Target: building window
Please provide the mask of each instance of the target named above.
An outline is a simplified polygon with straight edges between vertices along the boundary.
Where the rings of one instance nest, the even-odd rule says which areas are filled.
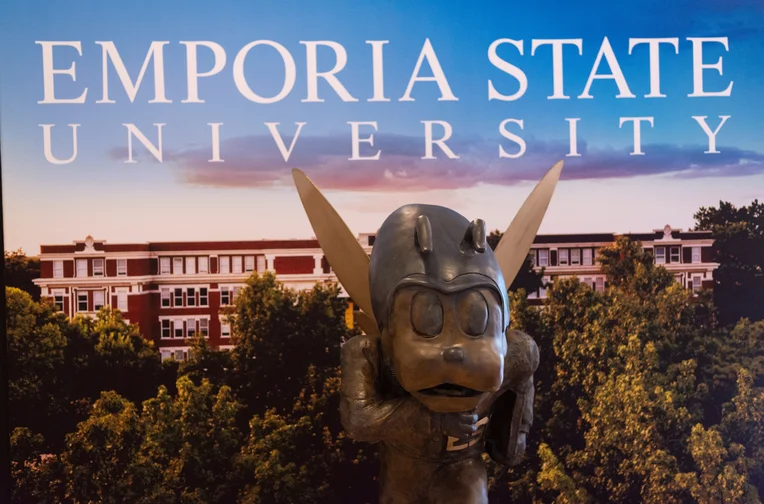
[[[183,289],[181,288],[176,288],[174,291],[174,306],[178,307],[182,307],[183,305]]]
[[[209,272],[209,258],[205,256],[198,258],[198,272],[201,273],[205,273],[205,274]]]
[[[119,290],[117,293],[117,308],[123,312],[127,311],[128,307],[128,298],[127,294],[128,294],[126,290]]]
[[[161,353],[161,360],[164,361],[168,360],[172,358],[172,352],[168,350],[162,350]]]
[[[679,274],[675,275],[675,281],[680,284],[683,284],[684,281],[683,276],[682,274]]]
[[[63,261],[54,261],[53,264],[53,278],[63,278],[64,274]]]
[[[171,302],[170,289],[168,288],[162,288],[161,291],[161,306],[164,307],[169,307],[171,306]]]
[[[228,256],[223,256],[219,257],[219,269],[221,274],[226,274],[230,273],[230,257]]]
[[[665,247],[655,247],[655,262],[658,264],[665,264],[666,262],[666,252]]]
[[[200,333],[204,338],[208,337],[209,331],[208,329],[209,321],[208,319],[200,319],[199,322],[199,329]]]
[[[191,307],[196,306],[196,292],[195,288],[187,288],[186,291],[186,300],[187,306]]]
[[[171,266],[170,258],[168,257],[163,257],[161,258],[160,259],[160,274],[170,274],[171,272],[170,266]]]
[[[174,257],[173,260],[173,274],[182,274],[183,272],[183,258],[181,257]]]
[[[81,312],[87,312],[88,310],[88,297],[87,293],[78,293],[77,297],[77,301],[78,311]]]
[[[232,298],[234,302],[238,297],[240,293],[242,287],[236,286],[234,287],[233,288],[233,294]]]
[[[174,331],[174,337],[177,338],[182,339],[183,337],[183,321],[179,319],[173,321]]]
[[[94,311],[99,311],[104,305],[104,292],[102,291],[93,291],[93,295]]]
[[[568,265],[569,261],[568,254],[568,249],[560,249],[559,252],[559,265]]]
[[[698,263],[702,262],[701,259],[701,248],[696,246],[697,247],[692,247],[692,262],[694,263]]]
[[[125,259],[117,259],[117,275],[120,276],[126,276],[127,274],[127,260]]]
[[[199,306],[208,306],[208,289],[206,288],[200,288],[199,301]]]
[[[595,281],[595,290],[599,292],[603,292],[604,291],[604,287],[605,279],[602,277],[598,277]]]
[[[175,350],[175,359],[179,361],[184,361],[186,353],[185,354],[184,350]]]
[[[245,259],[245,272],[253,272],[255,268],[255,257],[253,256],[246,256]]]
[[[194,337],[196,333],[196,323],[195,319],[188,319],[186,321],[187,337],[190,338]]]
[[[230,338],[231,334],[231,329],[230,324],[222,322],[221,323],[221,338]]]
[[[54,300],[54,304],[57,310],[59,311],[63,311],[64,295],[64,291],[62,290],[53,290],[52,292]]]
[[[228,287],[221,287],[221,305],[229,305],[231,302],[230,295],[230,291]]]
[[[163,339],[167,339],[171,338],[171,321],[168,319],[163,319],[161,322],[161,336]]]
[[[680,257],[680,248],[678,247],[671,247],[670,252],[670,262],[673,263],[677,263],[681,262]]]
[[[104,260],[102,259],[94,259],[93,262],[93,275],[96,276],[103,276],[104,274]]]
[[[186,274],[195,274],[196,272],[196,258],[194,257],[186,257]]]
[[[584,278],[583,279],[583,283],[590,287],[594,288],[594,284],[591,277],[586,277]]]
[[[701,289],[701,276],[695,274],[692,278],[692,289],[695,293]]]
[[[593,263],[593,258],[592,249],[588,248],[584,249],[583,250],[583,265],[587,266],[591,266]]]
[[[539,266],[543,267],[548,266],[549,262],[549,250],[547,249],[542,249],[538,251],[539,253]]]
[[[242,272],[242,256],[233,256],[232,261],[232,273],[237,274],[243,273]]]
[[[76,276],[79,277],[86,277],[88,276],[87,265],[87,260],[85,259],[77,259],[76,262]]]
[[[529,253],[528,258],[529,262],[531,263],[531,267],[535,267],[537,266],[536,255],[536,251],[533,251],[533,250]]]
[[[257,271],[262,272],[266,270],[266,261],[265,256],[261,255],[257,255]]]
[[[571,252],[571,264],[574,265],[580,265],[580,249],[572,249]]]

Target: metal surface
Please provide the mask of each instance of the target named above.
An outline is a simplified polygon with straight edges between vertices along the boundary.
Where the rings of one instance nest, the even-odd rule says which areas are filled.
[[[362,310],[356,319],[367,335],[353,337],[341,347],[341,421],[350,438],[380,445],[380,503],[487,504],[487,478],[483,452],[502,465],[515,465],[521,460],[533,417],[533,375],[539,363],[539,351],[531,336],[507,328],[509,319],[507,285],[522,265],[551,198],[563,163],[556,164],[535,188],[508,229],[494,254],[486,243],[485,222],[469,220],[450,209],[431,205],[405,205],[391,214],[377,232],[370,262],[352,233],[314,185],[296,169],[295,180],[309,218],[326,256],[346,290]]]

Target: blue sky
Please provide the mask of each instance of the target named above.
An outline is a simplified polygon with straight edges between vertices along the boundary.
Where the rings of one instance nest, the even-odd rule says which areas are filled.
[[[291,167],[300,167],[320,184],[356,233],[374,231],[389,212],[408,201],[450,205],[470,218],[483,217],[491,227],[505,228],[536,179],[568,150],[567,117],[579,117],[579,158],[568,158],[562,180],[541,232],[640,231],[671,225],[689,227],[696,208],[726,200],[742,205],[764,195],[764,71],[759,58],[764,48],[764,8],[756,0],[702,1],[612,3],[530,2],[264,2],[133,2],[129,4],[15,1],[0,5],[0,126],[6,247],[38,252],[40,243],[66,243],[89,234],[111,242],[162,240],[250,239],[311,236],[310,227],[288,178]],[[238,92],[231,72],[235,56],[244,45],[259,38],[277,41],[289,51],[296,64],[296,84],[287,98],[275,104],[251,103]],[[152,41],[170,41],[164,51],[167,104],[152,104],[154,75],[149,67],[134,103],[130,103],[112,67],[108,72],[111,104],[98,104],[103,89],[100,41],[113,41],[134,80]],[[305,48],[299,41],[330,40],[344,45],[349,62],[337,76],[357,102],[344,104],[325,82],[318,83],[322,103],[301,103],[306,94]],[[227,62],[220,74],[199,80],[201,104],[182,104],[186,96],[185,50],[179,41],[212,40],[226,49]],[[43,79],[40,40],[82,41],[82,57],[72,48],[54,48],[55,67],[65,68],[76,61],[77,80],[56,76],[56,96],[75,97],[88,88],[86,103],[42,105]],[[692,47],[687,37],[729,37],[729,51],[710,43],[703,52],[706,64],[723,57],[724,73],[703,72],[706,90],[721,90],[734,80],[731,97],[689,98],[692,87]],[[505,45],[498,54],[523,70],[528,78],[527,94],[513,103],[487,100],[488,78],[505,95],[517,91],[517,82],[490,64],[486,53],[491,42],[504,37],[524,41],[524,55]],[[415,84],[412,102],[400,102],[425,40],[429,39],[458,102],[438,101],[439,90],[432,81]],[[604,37],[608,38],[635,99],[617,99],[613,80],[594,81],[589,100],[579,99]],[[283,81],[283,65],[272,49],[259,48],[250,53],[244,72],[251,87],[262,95],[275,95]],[[661,50],[661,90],[667,98],[643,98],[650,90],[647,46],[628,54],[629,37],[678,37],[679,54],[666,45]],[[564,90],[571,100],[552,100],[552,48],[544,47],[531,57],[531,39],[583,38],[583,54],[568,46],[564,52]],[[447,121],[453,127],[452,147],[462,159],[425,161],[423,120]],[[350,162],[351,136],[347,121],[378,121],[374,147],[383,150],[378,162]],[[126,164],[127,134],[122,123],[135,123],[152,141],[157,135],[152,123],[163,123],[164,163],[158,164],[136,141],[135,164]],[[69,123],[79,123],[77,161],[53,166],[44,159],[40,124],[53,124],[53,152],[62,159],[71,155]],[[389,40],[384,49],[385,103],[368,103],[372,95],[372,59],[368,40]],[[520,159],[499,159],[498,145],[514,153],[518,147],[499,135],[498,125],[506,118],[522,119],[527,152]],[[631,127],[619,128],[619,117],[654,116],[654,127],[642,129],[643,156],[631,156]],[[288,146],[297,120],[305,123],[288,164],[284,162],[264,122],[277,122]],[[713,129],[720,115],[730,116],[716,139],[721,154],[705,155],[707,137],[691,116],[707,116]],[[207,163],[211,152],[209,122],[224,122],[220,132],[223,163]],[[318,49],[319,69],[333,66],[333,55],[327,47]],[[211,52],[201,47],[199,65],[203,71],[212,67]],[[431,75],[426,62],[420,74]],[[598,73],[610,72],[605,62]],[[364,145],[362,155],[375,152]]]

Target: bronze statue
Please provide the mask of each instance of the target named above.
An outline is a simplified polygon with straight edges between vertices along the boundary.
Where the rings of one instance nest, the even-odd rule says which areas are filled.
[[[539,362],[537,345],[529,335],[510,329],[507,289],[526,257],[560,176],[563,162],[558,162],[538,184],[507,230],[494,253],[486,242],[486,226],[482,220],[470,221],[448,208],[429,205],[406,205],[393,212],[378,229],[370,258],[326,199],[301,171],[293,170],[296,186],[322,249],[342,285],[359,308],[357,319],[365,334],[352,338],[341,347],[341,420],[350,438],[379,444],[381,465],[380,504],[444,503],[465,504],[487,503],[487,477],[482,455],[485,451],[494,461],[507,466],[518,464],[524,452],[527,433],[533,421],[534,374]]]

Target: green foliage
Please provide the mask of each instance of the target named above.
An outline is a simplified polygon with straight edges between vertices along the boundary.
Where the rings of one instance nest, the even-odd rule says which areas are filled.
[[[29,257],[20,249],[10,252],[4,251],[4,279],[6,287],[14,287],[24,291],[31,295],[34,301],[40,301],[40,288],[32,281],[40,277],[40,263],[39,258],[33,257]]]
[[[754,200],[749,206],[737,207],[727,202],[720,202],[718,207],[703,207],[695,214],[696,228],[711,231],[714,239],[715,260],[720,263],[714,274],[715,287],[713,291],[721,322],[725,324],[735,324],[740,318],[747,318],[753,321],[764,320],[764,203]]]

